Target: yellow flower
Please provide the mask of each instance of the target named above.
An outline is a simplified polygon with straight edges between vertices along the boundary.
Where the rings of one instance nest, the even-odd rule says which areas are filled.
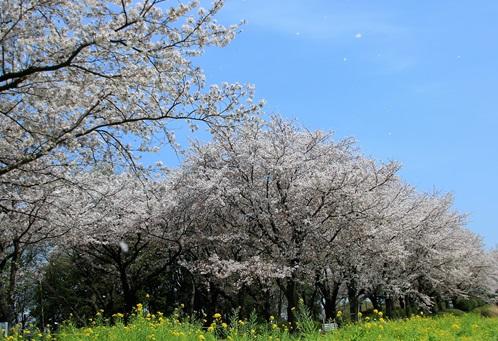
[[[136,306],[136,310],[140,312],[142,311],[143,307],[144,306],[140,303],[139,302]]]
[[[200,335],[199,334],[197,338],[199,341],[203,341],[206,340],[205,336],[201,334]]]
[[[213,332],[214,331],[214,327],[212,325],[208,327],[207,331],[209,332]]]
[[[380,316],[379,320],[382,324],[383,323],[386,321],[381,317]]]
[[[218,319],[220,319],[221,318],[221,314],[219,313],[215,313],[213,316],[213,318]]]
[[[224,322],[221,324],[223,329],[228,329],[228,327],[227,323]]]
[[[269,318],[270,321],[273,321],[275,319],[274,316],[271,315]]]
[[[378,312],[378,316],[381,317],[383,316],[383,314],[380,310],[380,312]]]
[[[250,333],[251,331],[251,335],[252,333],[253,335],[257,332],[256,331],[255,329],[251,329]]]
[[[341,310],[339,310],[336,315],[337,317],[341,317],[342,315],[343,314]]]
[[[278,328],[277,324],[272,324],[272,329],[274,330]]]
[[[147,299],[151,297],[150,296],[147,292],[145,295],[145,299],[146,297]]]
[[[358,312],[358,317],[361,318],[363,316],[361,312]]]
[[[380,312],[376,309],[374,309],[373,312],[374,314],[378,314]]]

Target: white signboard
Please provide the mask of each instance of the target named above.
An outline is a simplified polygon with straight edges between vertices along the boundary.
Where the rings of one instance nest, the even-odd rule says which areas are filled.
[[[3,333],[6,338],[8,335],[8,322],[0,322],[0,336]]]
[[[325,323],[322,325],[322,329],[324,332],[328,332],[337,329],[338,327],[337,323],[333,322],[334,323]]]

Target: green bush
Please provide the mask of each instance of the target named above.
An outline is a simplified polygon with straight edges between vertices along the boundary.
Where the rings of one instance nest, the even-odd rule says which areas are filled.
[[[453,304],[455,309],[458,309],[467,312],[469,312],[473,310],[478,307],[484,306],[486,304],[482,299],[476,298],[470,298],[468,299],[457,299]]]
[[[498,317],[498,306],[496,305],[488,305],[480,307],[474,309],[473,312],[479,313],[481,316],[486,317]]]

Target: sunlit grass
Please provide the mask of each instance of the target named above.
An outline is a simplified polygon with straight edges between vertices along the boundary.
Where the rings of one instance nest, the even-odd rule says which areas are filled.
[[[325,341],[344,340],[492,340],[498,340],[498,317],[485,317],[477,313],[470,313],[459,316],[447,314],[432,317],[414,316],[408,319],[390,321],[384,318],[381,312],[368,316],[362,317],[360,323],[343,325],[340,329],[327,333],[323,333],[313,327],[314,325],[305,311],[298,312],[299,321],[297,327],[299,331],[294,333],[288,324],[271,316],[267,323],[258,323],[255,315],[247,319],[239,319],[236,313],[228,322],[218,313],[201,321],[193,321],[182,315],[179,308],[172,316],[166,317],[159,313],[151,314],[144,311],[140,304],[128,325],[124,323],[122,314],[113,315],[114,322],[111,326],[99,312],[87,327],[78,328],[68,322],[56,333],[42,333],[35,328],[15,331],[7,340],[42,340],[79,341],[94,340],[98,341],[125,340],[133,341],[186,340],[208,341],[223,340],[272,340],[276,341],[295,340],[321,340]]]
[[[486,318],[473,313],[460,316],[455,316],[447,314],[434,317],[427,317],[415,316],[409,319],[390,321],[363,322],[358,324],[349,325],[331,334],[326,340],[498,340],[498,318]]]

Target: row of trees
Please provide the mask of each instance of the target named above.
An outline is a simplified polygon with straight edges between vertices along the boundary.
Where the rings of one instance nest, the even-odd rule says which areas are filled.
[[[486,253],[479,238],[465,228],[465,217],[453,210],[451,196],[421,193],[398,178],[398,163],[380,163],[361,154],[352,140],[334,141],[328,133],[308,131],[277,117],[265,122],[258,117],[262,104],[253,102],[252,88],[235,84],[206,87],[203,73],[191,61],[207,46],[225,46],[233,37],[239,26],[225,27],[213,20],[223,3],[217,0],[206,10],[196,2],[168,7],[161,1],[15,1],[0,1],[0,36],[1,58],[0,85],[0,320],[23,322],[34,317],[41,324],[59,322],[71,316],[82,324],[100,308],[108,314],[131,311],[135,304],[148,300],[150,309],[169,311],[182,302],[190,313],[228,312],[240,306],[242,315],[255,309],[263,315],[277,314],[292,321],[299,296],[318,315],[333,319],[342,299],[347,298],[353,320],[357,315],[359,303],[367,297],[377,309],[383,304],[390,316],[398,305],[406,310],[429,309],[460,297],[480,297],[487,300],[496,289],[497,252]],[[207,124],[214,138],[209,144],[193,144],[180,167],[171,170],[141,165],[139,154],[156,150],[163,141],[175,145],[171,121],[185,121],[193,130],[199,122]]]
[[[498,261],[496,252],[486,252],[480,239],[465,227],[465,217],[453,209],[451,196],[418,192],[396,176],[400,166],[395,163],[379,163],[362,155],[351,140],[333,141],[329,134],[304,130],[280,118],[274,118],[267,122],[253,119],[235,128],[218,129],[211,143],[193,145],[182,165],[161,177],[142,179],[127,173],[110,175],[96,171],[78,181],[85,184],[84,191],[61,193],[59,206],[74,210],[62,224],[69,230],[62,238],[51,239],[49,261],[43,266],[44,273],[32,292],[33,311],[40,321],[60,321],[71,315],[82,323],[100,308],[110,315],[117,312],[130,312],[138,302],[148,302],[151,310],[169,311],[184,303],[187,312],[211,315],[217,311],[230,312],[239,307],[241,315],[248,315],[254,308],[262,316],[278,315],[293,322],[293,309],[301,297],[317,317],[332,319],[347,301],[352,320],[357,318],[361,302],[368,298],[374,308],[386,310],[388,317],[401,308],[408,314],[421,310],[432,311],[442,309],[446,303],[464,298],[492,299],[497,288]],[[60,219],[60,213],[51,211],[45,216],[47,220]]]

